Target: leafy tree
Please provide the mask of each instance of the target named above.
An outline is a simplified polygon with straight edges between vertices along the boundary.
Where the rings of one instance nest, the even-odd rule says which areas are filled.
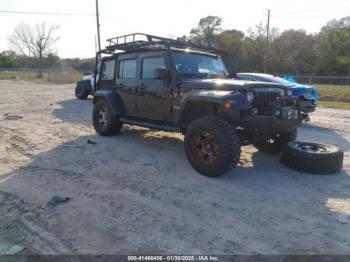
[[[315,43],[315,39],[313,35],[308,34],[303,30],[286,30],[276,37],[272,43],[269,55],[270,68],[273,73],[279,74],[283,73],[294,74],[299,74],[303,73],[312,74],[315,68],[315,54],[314,49]]]
[[[318,72],[325,74],[334,74],[347,75],[350,65],[350,16],[337,20],[333,20],[329,22],[326,26],[322,28],[317,38],[316,53],[317,51],[317,66]]]
[[[215,39],[215,45],[219,48],[226,51],[230,57],[234,65],[237,69],[240,69],[240,64],[241,66],[243,62],[242,47],[244,37],[244,33],[243,32],[238,30],[233,29],[231,30],[226,30],[218,34]]]
[[[246,71],[262,72],[264,68],[264,59],[266,48],[266,29],[261,22],[253,29],[248,29],[248,36],[244,39],[243,43],[243,47],[242,49],[244,60],[242,68]]]
[[[10,68],[15,67],[17,67],[19,65],[16,60],[17,56],[16,56],[15,52],[11,51],[5,51],[1,53],[0,54],[0,67]]]
[[[190,31],[190,40],[196,43],[211,47],[213,46],[215,39],[216,35],[221,31],[222,18],[215,16],[206,16],[208,17],[201,18],[197,26]]]

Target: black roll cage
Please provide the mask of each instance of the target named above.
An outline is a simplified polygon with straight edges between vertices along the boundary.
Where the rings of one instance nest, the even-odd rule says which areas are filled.
[[[171,69],[176,76],[175,62],[174,64],[172,53],[171,55],[171,48],[188,49],[189,51],[198,52],[210,54],[215,54],[221,57],[224,61],[225,65],[229,67],[230,74],[234,77],[236,77],[236,71],[229,57],[225,51],[219,49],[206,47],[201,45],[194,44],[194,43],[176,40],[157,36],[141,33],[135,33],[107,39],[108,45],[103,49],[96,53],[95,66],[94,74],[97,76],[97,66],[103,54],[107,54],[111,55],[119,53],[129,52],[138,51],[136,52],[149,51],[154,51],[165,50],[168,54],[170,61]],[[97,77],[94,77],[94,85],[96,88],[97,80],[96,82]]]

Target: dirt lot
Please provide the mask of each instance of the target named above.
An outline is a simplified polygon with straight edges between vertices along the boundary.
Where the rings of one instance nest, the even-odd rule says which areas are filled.
[[[107,138],[96,136],[91,124],[92,101],[77,101],[73,95],[73,85],[52,85],[36,84],[17,81],[0,81],[0,253],[5,253],[7,249],[16,243],[26,248],[20,253],[49,254],[133,254],[137,253],[152,254],[350,254],[350,146],[350,111],[322,109],[312,115],[312,122],[300,128],[299,139],[332,143],[346,151],[344,170],[333,176],[306,175],[289,170],[281,165],[278,157],[258,152],[252,147],[244,147],[240,166],[223,177],[212,179],[201,176],[192,169],[184,154],[183,135],[125,126],[121,135]],[[69,202],[61,204],[50,210],[45,210],[40,207],[54,195],[72,198]],[[24,117],[17,120],[5,120],[5,113]],[[95,145],[87,144],[87,138],[96,141]]]

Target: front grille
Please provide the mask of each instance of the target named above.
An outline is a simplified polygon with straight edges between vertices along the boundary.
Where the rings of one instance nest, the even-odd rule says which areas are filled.
[[[273,105],[277,98],[281,96],[283,93],[283,89],[273,88],[255,88],[254,90],[253,88],[254,97],[253,104],[257,107],[258,111],[259,114],[268,113],[272,112],[274,107]]]

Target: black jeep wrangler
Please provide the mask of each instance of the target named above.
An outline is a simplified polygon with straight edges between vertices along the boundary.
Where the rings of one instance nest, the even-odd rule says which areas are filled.
[[[132,34],[109,39],[109,45],[96,55],[96,65],[101,59],[102,65],[95,75],[99,75],[93,100],[93,125],[98,134],[105,136],[119,133],[124,123],[167,131],[182,132],[185,136],[185,150],[188,160],[197,171],[206,176],[219,176],[238,164],[242,145],[254,144],[261,151],[278,154],[286,143],[296,139],[298,124],[308,116],[300,111],[297,99],[292,97],[287,87],[278,84],[235,80],[236,73],[227,55],[222,51],[170,39],[144,34]]]

